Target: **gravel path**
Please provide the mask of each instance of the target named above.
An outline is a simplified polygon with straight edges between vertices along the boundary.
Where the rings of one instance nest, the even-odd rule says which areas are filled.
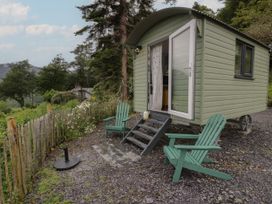
[[[254,124],[252,133],[246,136],[240,133],[235,129],[227,127],[223,132],[220,143],[223,149],[217,152],[212,152],[211,157],[217,162],[206,166],[229,173],[235,177],[229,181],[224,181],[203,175],[184,170],[182,180],[176,184],[171,183],[174,168],[170,165],[167,166],[163,165],[163,159],[162,144],[158,145],[151,154],[138,159],[139,150],[133,146],[126,144],[120,145],[120,137],[114,136],[106,139],[102,124],[98,126],[95,132],[88,136],[69,143],[69,146],[71,155],[79,155],[82,161],[79,166],[71,170],[57,173],[64,179],[58,188],[59,192],[63,194],[65,198],[77,204],[100,203],[217,203],[272,203],[272,109],[253,115]],[[50,166],[55,159],[63,153],[59,150],[55,150],[48,158],[48,166]],[[42,202],[37,199],[36,203]]]

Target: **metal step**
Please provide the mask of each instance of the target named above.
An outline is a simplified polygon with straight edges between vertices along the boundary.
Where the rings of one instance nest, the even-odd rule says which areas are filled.
[[[162,125],[165,123],[162,121],[161,121],[154,119],[151,118],[145,121],[154,123]]]
[[[134,144],[142,148],[143,149],[144,149],[148,146],[147,145],[140,141],[132,137],[127,137],[126,139],[133,143]]]
[[[159,129],[154,128],[144,124],[140,124],[137,126],[146,130],[149,130],[155,133],[157,133]]]
[[[135,131],[132,131],[132,133],[144,139],[149,140],[149,141],[153,139],[153,137],[144,133],[141,132],[137,130],[133,130]]]

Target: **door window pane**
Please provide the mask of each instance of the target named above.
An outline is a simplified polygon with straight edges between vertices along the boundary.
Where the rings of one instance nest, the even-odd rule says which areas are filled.
[[[176,111],[188,113],[188,97],[189,91],[188,93],[189,73],[190,72],[189,65],[189,46],[190,32],[189,27],[188,29],[179,34],[173,38],[171,44],[172,42],[172,100],[171,109]]]

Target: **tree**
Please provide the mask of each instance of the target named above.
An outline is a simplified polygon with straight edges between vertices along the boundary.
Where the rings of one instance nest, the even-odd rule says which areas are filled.
[[[269,46],[272,47],[272,14],[271,16],[272,10],[272,0],[238,0],[240,1],[225,0],[225,7],[220,10],[217,16],[222,20],[230,24],[240,30],[255,38]],[[271,69],[272,62],[270,59],[270,71]],[[272,78],[271,75],[270,73],[270,78]]]
[[[257,39],[268,45],[272,43],[272,14],[271,16],[272,10],[272,1],[270,0],[252,0],[246,5],[240,6],[236,12],[236,14],[231,20],[231,25],[232,25],[245,32]]]
[[[57,55],[52,61],[50,64],[42,68],[42,69],[39,73],[37,80],[38,86],[38,88],[41,93],[45,93],[48,90],[54,89],[55,90],[62,91],[67,89],[68,70],[69,66],[69,65],[64,59],[61,55]]]
[[[71,67],[75,70],[69,74],[69,85],[75,87],[76,85],[80,85],[82,87],[93,87],[96,83],[96,81],[94,77],[89,68],[90,61],[90,57],[91,53],[90,54],[88,50],[87,51],[85,45],[81,45],[77,47],[73,52],[76,56],[75,55],[75,60],[71,63]]]
[[[238,0],[240,1],[225,0],[225,7],[220,10],[217,16],[220,19],[240,30],[247,33],[253,37],[259,40],[268,45],[272,43],[272,35],[271,31],[272,27],[272,0]]]
[[[28,62],[27,60],[16,63],[11,68],[11,69],[3,80],[0,85],[0,89],[1,97],[14,99],[15,100],[19,103],[22,108],[24,105],[24,98],[31,95],[35,91],[36,83],[35,78],[35,73],[31,70],[31,66]]]
[[[122,94],[121,96],[123,100],[128,100],[128,67],[127,69],[128,63],[128,51],[126,47],[125,46],[126,41],[128,37],[128,30],[127,26],[128,22],[128,14],[129,10],[128,6],[129,6],[126,1],[127,0],[121,0],[120,3],[120,8],[121,6],[120,13],[120,43],[122,47],[122,56],[121,63],[122,69],[121,67],[122,79]]]
[[[232,18],[235,16],[236,12],[239,8],[240,7],[246,6],[249,2],[251,0],[218,0],[220,1],[224,1],[225,6],[221,9],[219,9],[217,16],[217,18],[229,24],[231,24]]]
[[[130,1],[122,0],[117,1],[101,0],[97,0],[90,4],[78,8],[82,11],[84,21],[90,23],[75,34],[82,34],[87,32],[89,34],[86,40],[85,44],[88,45],[88,41],[95,40],[98,42],[97,51],[92,55],[92,59],[90,63],[90,69],[97,74],[96,78],[98,82],[97,87],[101,87],[108,88],[115,92],[117,92],[122,86],[122,99],[127,101],[128,95],[128,72],[129,54],[125,44],[128,34],[136,23],[144,17],[150,14],[153,10],[152,8],[153,0],[134,0]],[[104,82],[106,78],[108,81]],[[103,80],[103,83],[99,82]]]
[[[192,8],[199,11],[206,13],[212,16],[215,16],[215,12],[211,9],[204,5],[200,5],[198,2],[194,2],[194,4]]]
[[[121,65],[120,53],[120,49],[113,49],[107,48],[103,50],[96,52],[96,53],[90,62],[90,67],[92,67],[92,74],[95,78],[96,82],[97,80],[96,88],[100,90],[106,90],[110,91],[114,93],[120,91],[120,73],[121,73],[118,69]]]

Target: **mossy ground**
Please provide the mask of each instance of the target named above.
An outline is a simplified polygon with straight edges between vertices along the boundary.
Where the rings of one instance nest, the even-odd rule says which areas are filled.
[[[58,172],[51,168],[47,167],[40,170],[37,175],[38,181],[36,187],[36,192],[35,197],[29,198],[29,201],[26,202],[36,203],[51,204],[68,204],[72,203],[71,201],[67,200],[65,200],[63,194],[58,190],[65,181],[58,173]]]

